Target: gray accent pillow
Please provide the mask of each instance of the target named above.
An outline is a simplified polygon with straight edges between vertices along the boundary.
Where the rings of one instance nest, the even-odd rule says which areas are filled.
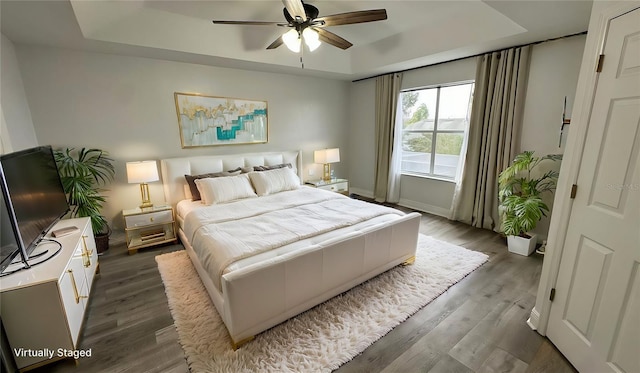
[[[291,163],[289,163],[283,164],[285,163],[276,165],[268,166],[254,166],[253,169],[255,171],[265,171],[282,168],[287,167],[292,168],[292,167]]]

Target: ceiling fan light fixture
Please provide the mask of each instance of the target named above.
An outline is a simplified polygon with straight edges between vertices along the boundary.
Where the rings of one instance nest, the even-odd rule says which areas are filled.
[[[296,53],[300,52],[301,42],[298,31],[296,29],[292,29],[282,35],[282,39],[287,48],[293,52]]]
[[[302,35],[306,44],[310,51],[314,51],[315,50],[319,47],[321,43],[319,39],[319,35],[318,32],[308,27],[303,30]]]
[[[245,25],[276,26],[291,28],[267,46],[266,50],[273,50],[284,44],[294,53],[302,53],[302,38],[304,40],[308,50],[313,52],[322,44],[327,44],[345,50],[353,46],[351,42],[322,27],[358,24],[363,23],[386,20],[388,15],[385,9],[377,9],[347,12],[320,17],[318,8],[301,0],[281,0],[284,4],[283,13],[286,23],[267,21],[235,21],[213,20],[213,24]]]

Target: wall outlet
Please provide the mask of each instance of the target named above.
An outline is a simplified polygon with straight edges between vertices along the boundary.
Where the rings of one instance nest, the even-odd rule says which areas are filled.
[[[308,175],[310,176],[314,176],[315,172],[316,171],[312,168],[309,168],[308,171]]]

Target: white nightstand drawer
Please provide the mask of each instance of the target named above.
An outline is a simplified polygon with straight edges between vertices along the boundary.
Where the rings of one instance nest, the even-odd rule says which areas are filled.
[[[346,182],[348,181],[331,184],[319,186],[316,188],[337,192],[346,192],[348,189],[348,182]]]
[[[125,223],[127,228],[139,227],[144,226],[156,224],[169,223],[173,221],[172,210],[162,211],[152,212],[135,215],[125,216]]]

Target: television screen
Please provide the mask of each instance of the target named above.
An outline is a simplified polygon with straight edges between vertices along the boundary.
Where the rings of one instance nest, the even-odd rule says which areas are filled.
[[[69,209],[51,147],[46,145],[5,155],[0,157],[1,170],[5,185],[4,191],[8,197],[6,206],[15,218],[15,222],[18,244],[22,246],[27,254],[31,253],[39,241],[47,232]]]
[[[14,232],[11,219],[7,207],[4,196],[0,196],[0,273],[10,264],[12,260],[19,252],[19,248],[15,233]]]

